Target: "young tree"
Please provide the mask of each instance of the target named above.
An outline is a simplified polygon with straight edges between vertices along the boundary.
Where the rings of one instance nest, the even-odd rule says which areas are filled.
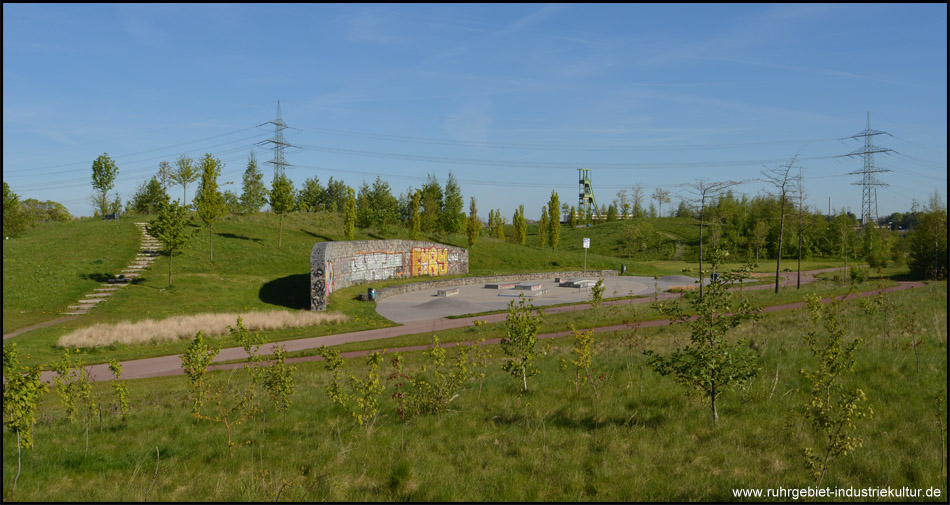
[[[519,295],[519,302],[517,308],[513,299],[509,304],[508,313],[506,320],[506,337],[502,338],[500,343],[503,350],[508,357],[503,364],[503,370],[517,378],[521,378],[523,387],[522,394],[527,391],[527,378],[539,374],[540,370],[533,364],[538,353],[535,348],[537,343],[537,333],[543,318],[543,309],[537,309],[537,315],[532,314],[536,309],[532,304],[527,304],[524,295]]]
[[[200,170],[202,175],[198,192],[194,200],[198,217],[204,222],[209,234],[209,261],[213,261],[213,223],[226,212],[223,196],[218,190],[217,179],[223,168],[223,163],[208,153],[200,161]]]
[[[169,257],[169,287],[172,287],[172,263],[174,252],[181,249],[195,234],[196,230],[194,232],[187,229],[190,224],[191,219],[187,214],[187,210],[176,201],[172,202],[163,201],[159,206],[157,218],[146,226],[148,233],[162,243],[162,251]]]
[[[525,245],[526,242],[527,226],[526,220],[524,216],[524,205],[520,205],[518,209],[516,209],[513,219],[513,226],[515,234],[515,239],[518,244]]]
[[[504,228],[504,219],[501,214],[500,209],[496,209],[495,214],[495,224],[494,237],[503,240],[505,239]]]
[[[344,210],[344,220],[345,236],[347,240],[353,240],[355,233],[355,227],[357,215],[356,214],[356,199],[354,190],[352,188],[348,188],[348,196]]]
[[[171,175],[171,179],[175,184],[183,186],[183,197],[182,204],[184,208],[188,208],[187,199],[187,185],[197,180],[201,175],[199,171],[195,168],[193,159],[183,155],[176,160],[176,168]]]
[[[688,187],[693,197],[694,204],[698,206],[700,210],[699,214],[700,222],[699,259],[699,271],[700,275],[699,284],[700,299],[704,296],[703,248],[703,232],[705,221],[707,203],[711,202],[714,198],[730,187],[741,183],[737,181],[721,181],[711,182],[704,180],[697,180]]]
[[[644,217],[644,191],[641,183],[637,183],[632,188],[631,196],[632,208],[632,217],[639,218]]]
[[[548,207],[543,205],[540,219],[538,223],[538,227],[539,243],[542,248],[546,246],[547,240],[547,228],[549,225],[549,217],[547,211]]]
[[[114,161],[109,157],[106,152],[93,162],[92,169],[92,186],[98,193],[96,200],[99,205],[100,216],[104,216],[109,213],[108,200],[107,196],[108,192],[113,186],[118,173],[118,169]]]
[[[946,280],[948,276],[948,247],[947,243],[948,221],[947,209],[938,192],[933,192],[925,209],[919,215],[917,224],[910,234],[910,252],[909,265],[912,273],[917,277],[935,280]]]
[[[153,176],[148,182],[143,182],[138,188],[132,199],[128,204],[128,211],[132,211],[144,214],[156,213],[160,202],[166,201],[168,197],[161,185],[158,178]]]
[[[410,240],[418,240],[421,238],[422,222],[421,224],[422,218],[420,209],[422,194],[422,190],[416,190],[412,195],[410,206],[411,223]]]
[[[576,227],[578,223],[578,215],[575,207],[571,205],[569,219],[569,223],[572,229]]]
[[[553,250],[556,250],[560,236],[560,204],[558,194],[553,190],[549,202],[548,211],[550,222],[548,228],[549,242]]]
[[[758,265],[759,261],[759,252],[761,248],[765,246],[768,230],[768,224],[763,220],[757,220],[755,223],[752,234],[750,238],[755,250],[755,264]]]
[[[862,439],[851,434],[855,429],[857,419],[874,415],[870,406],[863,407],[858,405],[867,399],[861,388],[846,392],[841,382],[845,374],[854,372],[855,360],[853,356],[854,351],[861,343],[861,339],[856,339],[847,344],[843,342],[844,332],[837,320],[837,302],[824,307],[814,303],[810,304],[810,314],[815,324],[823,318],[827,337],[821,339],[815,331],[809,331],[803,339],[819,362],[816,371],[803,370],[799,371],[809,383],[811,396],[797,408],[798,414],[811,421],[816,439],[825,446],[816,455],[810,446],[803,451],[816,482],[819,487],[832,461],[863,445]]]
[[[688,323],[691,331],[690,344],[676,350],[667,357],[660,356],[651,351],[645,351],[650,365],[661,375],[673,375],[677,382],[688,388],[688,394],[697,391],[709,400],[714,423],[718,422],[717,399],[722,392],[735,388],[741,388],[758,375],[759,369],[756,365],[756,355],[745,346],[728,343],[725,338],[727,332],[739,325],[742,320],[751,318],[756,309],[744,301],[736,310],[731,310],[729,295],[727,291],[729,284],[740,277],[740,272],[726,272],[711,281],[705,297],[691,299],[692,310],[697,313],[696,320],[690,321],[690,316],[683,311],[679,304],[661,305],[659,311],[677,323]],[[713,269],[721,264],[727,253],[718,249],[712,256]]]
[[[804,170],[800,167],[798,176],[795,178],[796,190],[796,195],[799,201],[798,210],[798,225],[797,229],[798,235],[798,257],[797,274],[796,289],[800,289],[801,279],[801,272],[802,250],[804,228],[805,224],[804,217],[805,212],[804,199],[806,195],[804,187]]]
[[[617,220],[618,216],[616,204],[612,203],[608,206],[606,221],[608,222],[612,222]]]
[[[464,201],[459,184],[453,173],[450,170],[445,187],[444,203],[442,215],[442,227],[446,233],[457,233],[461,231],[461,224],[464,218]]]
[[[162,191],[167,193],[168,186],[171,182],[173,169],[170,163],[164,160],[159,164],[159,168],[156,177],[159,182],[161,186]]]
[[[308,212],[321,210],[323,207],[322,200],[325,190],[319,182],[319,178],[315,176],[311,178],[306,179],[303,184],[297,195],[297,205],[300,210]]]
[[[481,223],[477,215],[476,201],[474,197],[470,197],[470,206],[467,227],[468,247],[471,249],[477,242],[481,229]]]
[[[620,211],[620,215],[621,219],[625,219],[629,216],[630,212],[630,202],[627,193],[627,189],[621,189],[617,194],[617,198],[615,202],[616,208]]]
[[[282,244],[282,221],[283,215],[293,210],[295,203],[295,193],[292,181],[283,174],[280,174],[274,179],[270,193],[269,203],[273,212],[279,216],[279,228],[278,249]]]
[[[662,217],[662,207],[663,203],[670,203],[670,192],[659,187],[658,186],[651,197],[651,198],[657,201],[659,211],[658,212],[658,216]]]
[[[33,429],[36,422],[36,411],[40,395],[49,389],[46,383],[41,380],[42,367],[36,366],[27,367],[20,365],[19,356],[16,343],[4,343],[2,351],[3,401],[3,426],[17,434],[17,472],[13,482],[11,498],[14,494],[21,469],[21,447],[33,448]]]
[[[247,166],[242,178],[242,193],[240,197],[240,203],[245,213],[257,213],[267,203],[268,197],[268,192],[263,182],[263,175],[258,167],[256,158],[252,150],[249,156]]]
[[[774,292],[778,294],[780,279],[780,265],[782,253],[782,247],[784,236],[784,228],[785,206],[787,194],[790,188],[790,184],[794,177],[790,176],[791,169],[797,158],[797,153],[786,166],[775,168],[762,172],[765,177],[765,181],[773,185],[776,189],[777,195],[780,199],[780,217],[779,238],[777,247],[776,262],[776,275]]]

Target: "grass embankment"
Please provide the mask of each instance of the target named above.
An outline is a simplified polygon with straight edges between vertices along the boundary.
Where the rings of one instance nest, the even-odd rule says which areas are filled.
[[[132,263],[142,237],[133,220],[108,221],[89,219],[80,221],[42,223],[15,239],[3,240],[3,333],[59,317],[68,305],[74,304],[86,294],[90,293],[110,276]]]
[[[500,370],[502,351],[494,345],[484,381],[470,382],[444,415],[419,418],[405,425],[395,413],[395,382],[387,380],[388,362],[379,370],[387,389],[381,394],[380,415],[372,429],[358,428],[346,411],[330,402],[323,389],[330,377],[321,363],[299,363],[293,407],[283,415],[266,406],[266,419],[259,414],[230,429],[240,444],[229,459],[224,425],[192,419],[184,376],[130,381],[132,415],[124,424],[106,409],[101,430],[93,419],[86,455],[83,423],[69,424],[54,394],[45,395],[35,433],[35,449],[25,450],[15,499],[27,501],[129,501],[147,499],[154,501],[320,501],[696,501],[734,501],[733,488],[801,488],[814,484],[802,458],[802,446],[815,446],[814,434],[790,409],[806,401],[807,386],[798,371],[818,366],[800,336],[813,327],[800,310],[767,314],[755,328],[745,322],[729,337],[755,341],[761,373],[745,391],[724,393],[719,402],[720,423],[713,425],[709,408],[698,399],[686,399],[674,380],[652,373],[626,332],[595,336],[594,368],[605,375],[597,408],[589,387],[575,391],[572,371],[560,372],[559,359],[571,360],[571,339],[559,339],[538,362],[542,374],[528,379],[529,393],[519,398],[520,382]],[[864,338],[856,353],[855,373],[843,375],[845,389],[862,388],[875,415],[856,424],[864,445],[833,463],[823,485],[830,487],[940,489],[942,502],[947,493],[945,454],[947,416],[934,397],[947,398],[947,283],[887,295],[890,325],[886,331],[881,310],[868,317],[857,300],[841,304],[846,339]],[[682,326],[642,329],[647,348],[664,354],[687,341]],[[7,500],[17,466],[16,435],[4,432],[3,496]],[[212,373],[214,382],[241,385],[245,371]],[[344,375],[366,376],[363,360],[353,359],[344,364]],[[95,396],[110,402],[111,384],[94,384]],[[404,355],[409,369],[422,367],[423,352]],[[914,321],[918,333],[903,335],[899,329]],[[916,337],[923,341],[916,349],[918,356],[906,344]]]

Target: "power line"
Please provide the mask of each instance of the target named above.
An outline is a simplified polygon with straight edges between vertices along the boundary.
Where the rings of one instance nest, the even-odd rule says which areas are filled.
[[[864,147],[842,156],[848,157],[863,156],[864,160],[864,166],[862,170],[850,172],[849,175],[861,175],[862,180],[851,184],[862,186],[862,224],[866,227],[878,218],[877,197],[877,187],[888,185],[877,180],[875,174],[892,171],[888,169],[875,167],[873,155],[878,154],[895,152],[891,149],[874,146],[871,140],[873,136],[884,134],[891,135],[886,132],[870,129],[869,111],[865,130],[849,138],[854,139],[864,139]]]

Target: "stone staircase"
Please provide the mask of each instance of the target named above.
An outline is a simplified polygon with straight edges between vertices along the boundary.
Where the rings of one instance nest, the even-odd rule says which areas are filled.
[[[109,279],[107,283],[103,283],[90,294],[85,295],[84,299],[79,300],[77,304],[67,306],[67,311],[60,313],[64,315],[83,315],[99,304],[108,300],[115,292],[128,286],[132,280],[140,276],[144,270],[148,268],[154,260],[160,253],[160,242],[146,232],[146,223],[137,221],[136,225],[142,233],[143,237],[140,249],[133,263],[121,271],[119,275]]]

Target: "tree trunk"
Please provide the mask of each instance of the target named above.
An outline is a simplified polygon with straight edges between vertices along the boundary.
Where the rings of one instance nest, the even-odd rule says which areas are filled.
[[[717,399],[717,394],[716,389],[714,384],[711,391],[711,405],[714,422],[714,424],[718,424],[718,414],[716,401]]]
[[[173,250],[169,252],[169,272],[168,276],[169,282],[169,287],[173,286],[172,285],[172,264]]]
[[[774,292],[777,294],[779,290],[780,278],[780,265],[782,250],[784,227],[784,212],[785,198],[783,193],[781,200],[781,204],[780,233],[777,250],[777,255],[776,276]]]
[[[211,226],[209,226],[209,261],[213,263],[213,235]]]
[[[21,463],[21,452],[20,431],[17,427],[17,446],[18,466],[16,474],[11,492],[11,498],[15,492],[16,487],[19,475],[20,475]]]

